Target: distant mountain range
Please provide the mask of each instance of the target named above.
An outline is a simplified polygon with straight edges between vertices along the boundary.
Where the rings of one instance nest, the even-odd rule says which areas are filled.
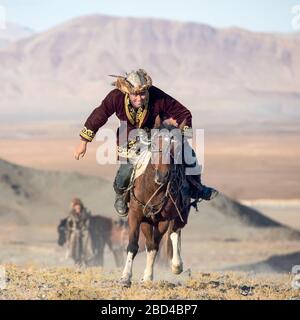
[[[33,35],[34,31],[30,29],[13,23],[7,23],[6,28],[4,29],[0,29],[0,48],[3,48],[12,42]]]
[[[91,15],[77,18],[57,26],[47,31],[35,34],[7,45],[0,50],[0,93],[1,97],[0,116],[2,120],[19,119],[43,120],[54,119],[76,120],[81,121],[97,106],[112,87],[109,74],[120,74],[131,69],[141,67],[145,68],[153,78],[153,83],[172,95],[190,108],[194,115],[194,123],[202,127],[239,126],[244,128],[250,126],[278,128],[278,125],[286,125],[298,123],[300,112],[300,35],[261,33],[251,32],[237,28],[217,29],[203,24],[171,21],[145,18],[126,18],[97,15]]]

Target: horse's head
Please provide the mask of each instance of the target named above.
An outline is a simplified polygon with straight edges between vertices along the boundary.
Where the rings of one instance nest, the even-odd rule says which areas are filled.
[[[58,234],[58,244],[59,246],[63,246],[65,244],[67,236],[66,237],[67,229],[67,220],[66,218],[61,220],[57,228]]]
[[[171,119],[162,122],[159,115],[155,118],[154,133],[151,138],[151,146],[152,156],[151,163],[155,170],[155,183],[161,185],[166,183],[169,179],[172,166],[176,163],[182,163],[182,131],[185,125],[185,120],[178,126],[175,120]]]

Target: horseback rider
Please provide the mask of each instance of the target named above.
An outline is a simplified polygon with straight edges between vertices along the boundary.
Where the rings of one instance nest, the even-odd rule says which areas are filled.
[[[82,202],[79,198],[73,198],[71,204],[71,209],[68,218],[68,227],[71,229],[85,230],[88,229],[89,219],[91,215],[91,214],[85,207]]]
[[[79,198],[73,198],[71,204],[71,209],[67,218],[66,226],[68,231],[68,237],[69,255],[74,259],[77,264],[87,263],[93,258],[93,252],[91,236],[90,229],[90,222],[91,214],[85,207],[82,202]]]
[[[131,130],[140,128],[148,131],[153,128],[156,116],[159,115],[166,119],[170,119],[171,124],[177,125],[185,121],[184,134],[186,137],[190,137],[192,124],[192,116],[190,111],[184,106],[169,95],[158,88],[152,85],[152,80],[145,70],[139,69],[136,71],[132,71],[125,76],[112,76],[117,78],[113,84],[116,88],[108,93],[99,107],[95,108],[86,121],[83,128],[80,133],[81,141],[74,153],[75,159],[79,160],[86,153],[87,143],[92,141],[99,128],[103,126],[114,112],[121,121],[126,121],[127,125],[127,137]],[[115,208],[120,217],[126,217],[128,209],[124,190],[128,187],[133,169],[133,163],[121,163],[114,182],[114,189],[116,193]],[[190,176],[189,183],[189,196],[194,199],[199,199],[210,200],[218,194],[219,191],[201,184],[201,174],[198,169],[198,173]],[[120,155],[130,152],[130,142],[125,146],[119,146],[119,134],[122,129],[122,125],[118,128],[117,135],[118,151]],[[186,167],[194,167],[199,166],[196,158],[194,164],[189,164],[185,163]],[[195,156],[194,150],[193,155]]]

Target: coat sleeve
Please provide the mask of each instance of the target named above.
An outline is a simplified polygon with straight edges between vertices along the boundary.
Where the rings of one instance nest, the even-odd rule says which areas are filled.
[[[104,99],[101,104],[101,105],[94,109],[90,115],[85,122],[84,127],[80,133],[81,138],[86,141],[91,142],[95,136],[100,127],[102,127],[107,121],[110,116],[116,111],[117,95],[116,89],[110,92]]]

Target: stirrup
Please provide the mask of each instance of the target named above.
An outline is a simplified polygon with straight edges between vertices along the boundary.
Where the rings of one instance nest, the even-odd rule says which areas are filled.
[[[195,201],[190,202],[189,207],[189,208],[194,207],[196,212],[199,212],[198,207],[198,203],[199,203],[204,200],[199,198],[197,199],[193,200]]]
[[[126,218],[128,215],[128,211],[127,211],[123,214],[121,214],[121,213],[117,211],[118,216],[121,218]]]

